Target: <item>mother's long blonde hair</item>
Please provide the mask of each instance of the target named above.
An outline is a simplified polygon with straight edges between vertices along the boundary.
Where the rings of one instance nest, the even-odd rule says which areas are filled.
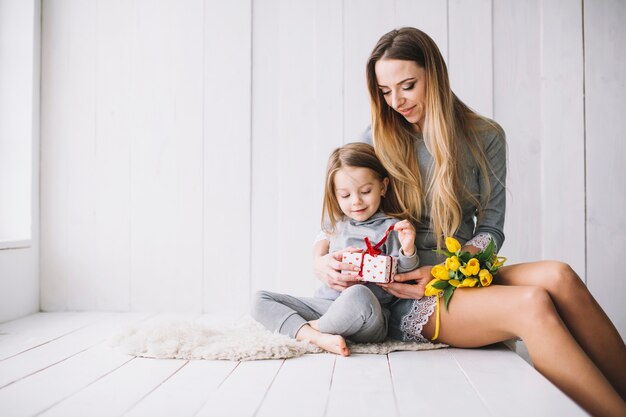
[[[392,187],[402,208],[410,214],[413,221],[420,222],[425,206],[425,195],[430,194],[432,202],[430,217],[434,234],[440,247],[444,236],[453,236],[462,221],[462,209],[460,201],[468,199],[479,208],[479,217],[489,197],[491,186],[489,182],[488,163],[480,136],[480,129],[490,125],[500,129],[495,124],[475,113],[455,96],[450,87],[446,64],[437,46],[427,34],[415,28],[402,28],[383,35],[374,48],[367,62],[366,75],[371,102],[373,139],[377,154],[391,176]],[[374,65],[381,59],[391,59],[412,61],[426,70],[425,120],[423,132],[425,143],[434,160],[434,166],[429,184],[424,184],[420,174],[415,148],[415,127],[388,105],[378,86]],[[471,195],[461,181],[460,140],[465,140],[479,167],[487,187],[480,196]]]

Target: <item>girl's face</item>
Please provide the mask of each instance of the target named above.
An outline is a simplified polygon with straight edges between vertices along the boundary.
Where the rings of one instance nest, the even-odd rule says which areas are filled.
[[[425,70],[413,61],[390,59],[381,59],[375,63],[375,72],[378,86],[385,99],[386,103],[411,123],[419,126],[420,131],[424,128],[426,87]]]
[[[381,198],[386,192],[389,180],[385,178],[381,181],[371,169],[360,167],[343,167],[336,172],[334,179],[335,195],[342,211],[348,217],[358,221],[363,221],[368,219],[378,211],[381,202]]]

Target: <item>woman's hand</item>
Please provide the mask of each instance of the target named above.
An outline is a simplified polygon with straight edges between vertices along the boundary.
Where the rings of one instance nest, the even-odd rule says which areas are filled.
[[[409,272],[395,275],[394,282],[386,284],[377,284],[389,293],[399,298],[406,299],[421,299],[424,295],[425,287],[433,278],[431,274],[432,265],[426,265]],[[408,281],[415,281],[415,283],[405,283]]]
[[[329,287],[340,292],[360,281],[359,273],[360,267],[341,262],[343,254],[347,252],[352,253],[363,251],[361,249],[350,247],[345,249],[323,255],[315,254],[313,264],[314,272],[317,277]]]
[[[415,252],[415,242],[416,232],[414,226],[407,220],[403,220],[394,224],[394,230],[397,232],[400,243],[405,256],[412,256]]]

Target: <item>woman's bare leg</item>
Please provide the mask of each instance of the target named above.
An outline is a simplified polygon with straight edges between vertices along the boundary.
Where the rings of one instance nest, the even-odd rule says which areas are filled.
[[[314,321],[301,327],[296,336],[296,340],[306,340],[329,352],[339,354],[343,356],[349,356],[350,352],[347,346],[345,339],[339,335],[329,334],[320,332],[319,329],[314,328],[316,322]]]
[[[438,340],[456,347],[478,347],[519,336],[524,339],[536,369],[586,410],[595,416],[626,416],[626,404],[612,386],[576,342],[560,318],[547,292],[539,287],[521,287],[493,286],[488,288],[474,289],[460,289],[456,291],[448,310],[441,308],[441,326]],[[423,329],[424,336],[430,338],[434,334],[434,314]]]
[[[626,399],[626,346],[615,327],[582,281],[569,265],[554,261],[542,261],[538,262],[512,265],[501,268],[497,276],[498,283],[505,285],[528,285],[541,287],[548,292],[560,316],[575,339],[582,348],[624,399]]]

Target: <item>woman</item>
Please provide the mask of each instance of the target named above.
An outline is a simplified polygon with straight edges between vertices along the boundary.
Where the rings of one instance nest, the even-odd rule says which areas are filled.
[[[414,28],[404,28],[386,33],[372,51],[367,66],[367,78],[372,108],[372,134],[376,152],[390,174],[400,203],[417,226],[416,244],[422,265],[433,265],[443,260],[433,255],[432,249],[440,247],[444,236],[453,236],[465,243],[464,250],[475,253],[493,239],[499,248],[503,244],[504,186],[506,167],[504,134],[497,124],[472,112],[451,91],[445,63],[436,45],[428,35]],[[546,261],[502,267],[496,278],[497,285],[481,289],[457,289],[448,309],[441,308],[439,341],[458,347],[478,347],[517,337],[524,340],[536,369],[593,415],[626,415],[626,348],[618,332],[574,271],[567,264]],[[430,266],[423,266],[413,272],[397,276],[395,283],[384,286],[387,291],[401,299],[393,306],[390,335],[408,340],[430,339],[435,332],[434,297],[424,297],[424,287],[431,280]],[[315,243],[314,262],[316,275],[330,287],[340,290],[349,287],[355,279],[352,275],[339,272],[348,268],[341,263],[341,251],[329,254],[326,240]]]

